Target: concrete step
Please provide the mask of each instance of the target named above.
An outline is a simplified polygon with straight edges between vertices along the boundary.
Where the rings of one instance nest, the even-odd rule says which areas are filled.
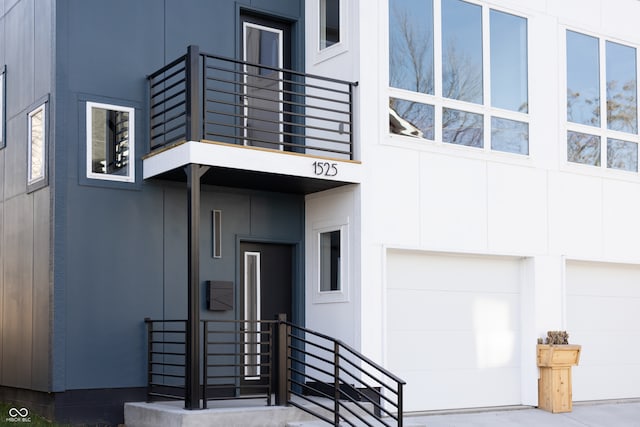
[[[266,406],[264,399],[253,401],[236,400],[209,402],[209,409],[199,410],[185,410],[183,401],[145,403],[143,402],[125,403],[125,426],[130,427],[149,427],[168,426],[191,427],[286,427],[328,426],[328,424],[308,413],[293,406],[286,407],[280,406]],[[296,400],[297,403],[307,408],[319,411],[329,418],[333,415],[316,405],[320,403],[330,407],[330,400],[314,398],[314,401]],[[363,417],[367,414],[353,404],[348,404],[349,408]],[[367,425],[362,423],[358,424],[354,425]]]
[[[339,425],[341,427],[351,427],[352,425],[357,427],[378,426],[383,426],[387,425],[394,426],[393,420],[381,419],[386,424],[382,424],[379,420],[377,420],[372,417],[365,417],[367,424],[356,418],[347,418],[351,424],[342,421]],[[310,420],[306,421],[296,421],[288,422],[284,427],[325,427],[329,425],[325,422],[320,420]],[[404,420],[403,425],[405,427],[426,427],[426,424],[418,421],[413,422],[409,420]]]

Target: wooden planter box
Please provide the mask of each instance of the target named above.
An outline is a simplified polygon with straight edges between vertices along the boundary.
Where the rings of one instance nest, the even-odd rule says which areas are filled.
[[[545,345],[539,344],[537,347],[537,365],[540,369],[540,377],[538,383],[538,407],[553,413],[568,412],[572,412],[572,398],[571,367],[578,364],[581,350],[581,345]]]

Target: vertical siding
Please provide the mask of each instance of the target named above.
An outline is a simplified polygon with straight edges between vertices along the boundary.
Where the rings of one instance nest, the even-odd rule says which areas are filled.
[[[6,146],[0,153],[0,385],[45,391],[50,391],[50,356],[51,280],[51,190],[47,187],[27,194],[27,115],[34,102],[51,92],[52,60],[52,28],[53,2],[48,0],[17,0],[4,2],[0,12],[0,66],[7,66],[6,118]]]
[[[238,53],[239,8],[255,8],[291,19],[301,19],[302,1],[168,0],[115,0],[103,1],[67,0],[56,2],[56,107],[55,124],[57,173],[55,179],[55,302],[56,329],[54,335],[54,387],[56,391],[109,387],[137,387],[146,385],[143,318],[180,318],[186,316],[187,286],[187,201],[185,184],[160,181],[143,182],[140,173],[135,185],[118,185],[86,180],[82,154],[85,142],[83,109],[87,100],[136,106],[137,159],[142,156],[148,143],[146,76],[186,52],[188,44],[198,44],[203,52],[233,57]],[[283,239],[290,242],[302,242],[303,201],[301,197],[207,187],[202,190],[201,280],[236,280],[236,236],[254,236],[261,239]],[[211,258],[210,212],[213,208],[223,210],[223,259]],[[205,296],[203,283],[202,288],[203,310]]]

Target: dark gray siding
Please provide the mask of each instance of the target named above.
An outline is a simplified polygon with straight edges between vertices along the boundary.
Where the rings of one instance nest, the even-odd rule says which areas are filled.
[[[197,44],[205,52],[234,57],[238,51],[239,5],[279,15],[292,21],[301,21],[303,0],[256,1],[212,0],[112,0],[106,1],[58,0],[56,10],[56,101],[55,130],[56,137],[55,212],[55,292],[53,376],[53,390],[60,391],[77,389],[145,386],[144,317],[173,318],[186,316],[187,280],[187,202],[185,184],[158,181],[142,182],[140,159],[148,142],[146,86],[146,76],[186,52],[188,44]],[[201,280],[237,280],[237,242],[240,238],[289,242],[302,248],[304,202],[301,196],[206,187],[202,195]],[[92,181],[85,178],[84,161],[84,109],[86,100],[136,107],[137,183],[125,185]],[[211,258],[211,212],[214,208],[223,210],[223,259]],[[294,31],[301,47],[302,24],[296,24]],[[303,55],[297,54],[298,64],[303,62]]]
[[[6,65],[6,114],[7,118],[6,147],[0,150],[0,385],[44,391],[51,389],[50,373],[51,263],[51,187],[46,187],[31,193],[27,193],[27,114],[37,101],[51,93],[53,11],[52,2],[48,0],[5,0],[0,9],[0,66]]]

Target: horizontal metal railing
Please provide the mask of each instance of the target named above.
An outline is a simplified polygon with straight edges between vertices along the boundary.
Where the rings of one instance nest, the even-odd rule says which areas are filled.
[[[274,351],[274,337],[277,330],[277,321],[222,320],[220,321],[203,321],[203,376],[202,387],[203,405],[206,409],[208,400],[222,400],[231,398],[244,399],[265,398],[268,406],[272,404],[273,355]]]
[[[403,426],[403,393],[404,381],[344,343],[331,337],[287,322],[287,344],[288,360],[287,393],[315,405],[303,405],[288,397],[288,403],[301,409],[335,426],[341,425],[360,426]]]
[[[272,394],[276,396],[276,403],[295,406],[332,425],[403,427],[403,393],[404,381],[339,340],[288,322],[281,316],[278,320],[268,321],[224,320],[201,320],[202,353],[197,358],[203,369],[201,380],[203,408],[211,400],[252,398],[264,398],[267,405],[272,405]],[[157,320],[145,319],[148,337],[148,382],[147,399],[185,399],[185,357],[186,320]]]
[[[187,53],[149,76],[150,116],[150,150],[155,150],[182,141],[196,141],[205,140],[317,155],[339,159],[353,159],[353,83],[287,69],[255,64],[200,52],[196,46],[190,46]]]
[[[148,356],[147,387],[147,400],[162,398],[177,399],[185,399],[185,371],[186,355],[185,351],[186,325],[186,320],[153,320],[146,318],[145,322],[147,327],[147,350]]]
[[[213,400],[265,398],[268,406],[272,404],[274,336],[277,331],[277,321],[218,320],[214,321],[201,321],[202,343],[202,352],[198,358],[202,365],[202,378],[199,382],[202,388],[203,407],[207,408],[207,401]],[[185,399],[186,333],[186,320],[158,320],[144,319],[147,327],[148,371],[147,400],[162,399]]]

